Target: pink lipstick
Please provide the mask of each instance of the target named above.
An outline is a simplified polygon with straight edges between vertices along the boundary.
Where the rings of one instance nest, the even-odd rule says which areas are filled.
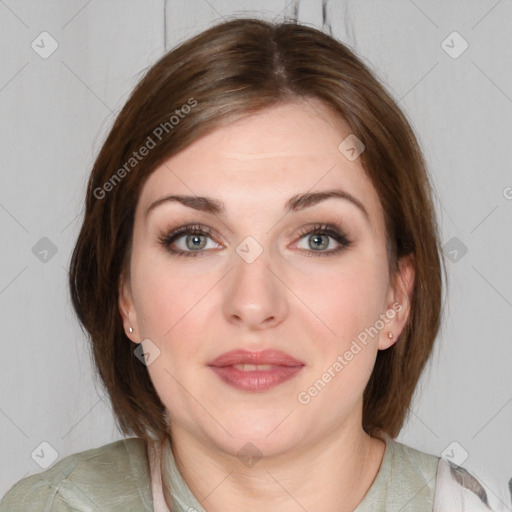
[[[275,350],[266,350],[258,352],[254,352],[243,350],[235,350],[221,355],[208,364],[217,375],[226,383],[240,390],[252,392],[266,391],[294,377],[303,368],[304,363],[283,352]]]

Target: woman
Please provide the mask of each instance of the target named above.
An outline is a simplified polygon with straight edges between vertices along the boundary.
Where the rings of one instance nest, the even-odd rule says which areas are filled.
[[[404,423],[418,379],[430,355],[440,324],[442,281],[438,230],[423,156],[408,121],[375,77],[346,46],[317,30],[294,23],[273,24],[253,19],[237,19],[218,25],[183,43],[156,63],[138,85],[114,123],[94,165],[88,184],[85,216],[71,262],[70,284],[74,309],[90,337],[96,366],[109,394],[121,432],[130,438],[67,457],[42,473],[22,479],[5,495],[0,511],[21,510],[188,511],[275,510],[366,511],[488,510],[493,496],[464,468],[394,441]]]

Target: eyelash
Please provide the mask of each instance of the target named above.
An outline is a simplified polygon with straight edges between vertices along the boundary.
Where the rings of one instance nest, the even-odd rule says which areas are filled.
[[[353,242],[349,240],[346,234],[334,225],[330,224],[315,224],[315,225],[303,228],[298,233],[301,240],[307,235],[316,234],[326,235],[332,238],[340,244],[337,248],[327,251],[317,251],[302,249],[312,257],[333,255],[351,246]],[[179,228],[168,234],[164,233],[158,236],[158,242],[166,248],[173,255],[188,257],[197,257],[203,254],[209,250],[205,249],[195,251],[184,251],[171,248],[171,244],[176,240],[187,234],[207,236],[211,238],[212,232],[209,228],[203,225],[196,224],[194,225],[186,225]]]

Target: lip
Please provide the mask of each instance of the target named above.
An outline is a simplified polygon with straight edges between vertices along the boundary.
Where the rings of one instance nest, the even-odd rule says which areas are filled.
[[[238,364],[244,364],[263,365],[268,364],[291,367],[294,366],[303,366],[304,363],[281,351],[269,349],[257,352],[245,350],[235,350],[225,353],[208,363],[209,366],[222,367]]]
[[[287,381],[292,378],[300,372],[304,366],[304,363],[283,352],[275,350],[267,350],[256,352],[241,350],[235,350],[221,355],[207,365],[227,384],[241,390],[252,392],[266,391],[275,387]],[[246,371],[233,367],[240,364],[259,365],[272,365],[271,369],[252,370]]]

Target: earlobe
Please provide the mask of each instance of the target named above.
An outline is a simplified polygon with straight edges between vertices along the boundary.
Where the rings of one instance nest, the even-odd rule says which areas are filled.
[[[120,279],[119,292],[118,307],[126,334],[133,342],[138,343],[136,336],[137,336],[137,328],[136,315],[133,303],[130,282],[129,280],[122,276]]]
[[[412,254],[400,258],[398,265],[398,271],[391,287],[387,306],[386,315],[389,320],[383,331],[379,337],[379,350],[385,350],[395,343],[399,342],[399,337],[409,317],[410,313],[411,300],[413,291],[415,273],[414,258]]]

